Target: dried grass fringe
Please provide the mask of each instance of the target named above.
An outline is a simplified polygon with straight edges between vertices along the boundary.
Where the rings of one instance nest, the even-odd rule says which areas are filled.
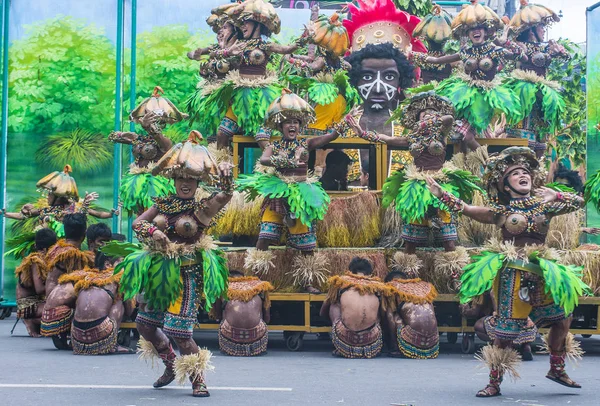
[[[382,282],[381,278],[370,276],[366,276],[358,275],[347,272],[345,275],[335,275],[328,280],[329,288],[326,299],[332,303],[336,303],[338,300],[340,291],[346,289],[351,288],[357,291],[360,295],[375,294],[379,294],[385,297],[390,297],[393,292],[391,287]],[[368,282],[368,284],[357,283],[351,279],[357,279]]]
[[[158,351],[156,349],[150,341],[148,341],[141,336],[140,337],[137,344],[137,350],[138,358],[146,362],[147,364],[150,363],[152,369],[159,366],[161,362]]]
[[[246,257],[244,264],[244,268],[251,270],[255,274],[263,276],[269,275],[270,272],[275,266],[273,262],[274,255],[270,250],[264,251],[253,248],[247,250]]]
[[[26,257],[22,260],[20,265],[15,269],[15,276],[19,279],[22,284],[26,286],[30,286],[33,282],[32,271],[32,267],[34,264],[37,265],[39,274],[41,278],[45,281],[50,270],[46,265],[45,261],[41,253],[35,252]]]
[[[134,163],[130,164],[129,169],[129,173],[133,175],[148,173],[151,173],[154,168],[157,164],[153,162],[149,162],[147,166],[143,167],[138,166]]]
[[[272,284],[266,281],[262,281],[258,278],[253,276],[247,277],[237,277],[229,278],[229,286],[227,296],[229,300],[237,300],[247,302],[257,295],[262,294],[264,295],[263,306],[266,310],[270,308],[269,292],[275,290]],[[239,282],[247,282],[249,281],[261,281],[251,288],[241,290],[241,289],[232,289],[232,283]]]
[[[401,216],[396,210],[394,203],[386,208],[380,209],[383,211],[381,225],[380,223],[381,231],[381,238],[378,246],[386,248],[393,248],[401,245],[403,241],[401,232],[402,230],[403,222]]]
[[[397,306],[404,302],[408,302],[416,304],[426,304],[424,303],[432,304],[435,299],[438,295],[438,293],[434,286],[428,282],[423,281],[419,278],[403,280],[399,281],[404,284],[415,283],[425,283],[429,284],[430,288],[429,292],[423,296],[419,296],[409,293],[405,291],[401,290],[392,284],[391,287],[396,300],[395,305]]]
[[[82,269],[86,267],[90,267],[94,265],[94,254],[89,251],[83,251],[67,243],[63,240],[59,240],[55,246],[55,250],[60,251],[59,253],[53,252],[47,258],[47,265],[50,270],[58,263],[62,263],[65,269],[69,272]]]
[[[214,367],[211,362],[212,353],[207,348],[200,348],[198,352],[194,354],[184,355],[177,358],[174,363],[175,376],[179,384],[181,385],[185,384],[186,378],[189,376],[192,381],[203,376],[204,372],[214,370]]]
[[[333,198],[324,219],[317,224],[317,235],[319,247],[368,247],[373,246],[381,234],[379,229],[380,217],[380,209],[379,200],[375,192],[364,192],[348,197]]]
[[[465,216],[461,216],[458,220],[457,224],[459,243],[464,246],[482,246],[487,241],[493,238],[497,239],[501,238],[501,230],[493,224],[484,224]],[[482,194],[476,191],[473,196],[472,205],[481,206],[485,205],[485,200]]]
[[[198,251],[203,250],[212,250],[218,248],[213,238],[209,235],[203,234],[197,242],[193,244],[177,243],[170,242],[164,247],[148,247],[148,250],[152,252],[156,252],[169,258],[180,258],[184,259],[195,258]]]
[[[546,238],[546,243],[549,247],[564,250],[571,250],[577,248],[579,245],[581,234],[581,225],[583,224],[584,216],[583,209],[573,212],[553,217],[550,222],[549,231]]]
[[[512,348],[501,348],[490,344],[483,347],[480,354],[475,355],[476,359],[484,363],[484,367],[498,370],[501,376],[505,376],[507,375],[514,381],[520,378],[520,376],[517,370],[521,363],[521,357],[517,351]]]
[[[211,232],[215,235],[220,236],[231,234],[235,236],[251,236],[256,237],[259,233],[259,225],[261,221],[261,211],[263,200],[262,196],[250,201],[246,201],[246,193],[234,192],[232,199],[227,205],[222,215],[217,221],[215,226],[211,228]]]
[[[580,248],[587,248],[583,246],[574,250],[568,250],[563,252],[563,260],[565,264],[584,266],[583,275],[583,281],[592,289],[594,296],[600,294],[600,251],[585,250]]]
[[[274,84],[278,83],[279,79],[277,75],[273,72],[269,72],[267,75],[263,76],[250,78],[241,76],[238,70],[232,70],[225,77],[224,81],[231,81],[235,88],[243,87],[254,88],[260,88],[267,87]]]
[[[319,252],[314,252],[313,254],[305,255],[301,253],[295,257],[292,263],[291,270],[288,274],[293,277],[293,284],[298,287],[321,285],[326,282],[329,273],[327,257]]]
[[[412,278],[416,278],[420,275],[420,270],[423,268],[424,264],[423,260],[419,259],[416,254],[407,254],[401,251],[397,251],[393,256],[391,262],[391,266],[392,270],[400,271],[404,273],[408,276]]]
[[[230,149],[228,148],[219,149],[216,142],[207,144],[207,148],[209,152],[214,158],[218,165],[224,162],[233,163],[232,153]]]
[[[458,246],[455,251],[447,252],[437,252],[433,261],[433,275],[435,275],[436,280],[446,279],[446,283],[449,290],[452,291],[457,290],[459,281],[451,277],[452,274],[457,274],[460,276],[464,267],[470,262],[470,257],[465,248]]]
[[[535,73],[534,71],[528,70],[516,69],[510,72],[511,77],[516,79],[533,83],[541,83],[555,90],[559,90],[561,87],[560,83],[556,81],[549,80]]]
[[[585,351],[582,350],[580,341],[575,340],[575,336],[569,332],[565,339],[565,357],[574,367],[578,367],[583,358]],[[542,335],[542,344],[539,353],[550,354],[550,348],[548,342],[548,333]]]

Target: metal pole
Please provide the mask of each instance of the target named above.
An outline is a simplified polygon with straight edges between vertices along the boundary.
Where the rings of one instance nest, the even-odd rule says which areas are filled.
[[[136,96],[136,67],[137,51],[136,47],[137,33],[137,0],[131,0],[131,43],[130,47],[131,49],[130,84],[130,111],[135,110]],[[129,215],[127,225],[127,237],[128,241],[132,241],[133,238],[132,223],[133,218]],[[132,146],[129,146],[129,159],[130,165],[133,161]],[[135,132],[135,124],[130,121],[130,131]]]
[[[8,103],[9,73],[8,69],[9,63],[9,18],[10,0],[3,0],[2,5],[2,29],[3,34],[2,57],[2,70],[2,94],[1,117],[0,165],[0,208],[4,208],[6,203],[7,143],[8,139]],[[4,254],[0,256],[0,301],[3,297],[4,287]],[[5,220],[4,216],[0,216],[0,247],[3,254],[5,231]]]
[[[117,26],[116,49],[116,83],[115,106],[115,131],[121,131],[122,102],[122,62],[123,40],[123,16],[124,0],[118,0],[117,11]],[[120,144],[115,143],[114,148],[113,192],[113,207],[118,207],[119,201],[119,187],[121,176],[121,160],[122,152]],[[119,216],[114,216],[112,227],[114,232],[118,232],[120,227]]]

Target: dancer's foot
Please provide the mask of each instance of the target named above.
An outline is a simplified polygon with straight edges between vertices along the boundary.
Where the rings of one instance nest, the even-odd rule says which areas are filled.
[[[202,375],[198,375],[195,379],[192,380],[190,376],[190,378],[191,384],[192,382],[193,394],[192,392],[193,397],[208,397],[211,395],[210,394],[205,383],[203,378]]]
[[[161,376],[154,382],[153,387],[156,388],[160,388],[168,385],[175,380],[175,372],[172,366],[166,366],[165,370]]]
[[[532,350],[530,344],[522,344],[521,349],[520,347],[522,359],[524,361],[532,361],[533,359]]]
[[[476,397],[492,397],[501,396],[500,388],[501,387],[490,384],[488,384],[485,388],[477,392]]]
[[[562,373],[555,371],[551,369],[545,377],[549,379],[564,386],[571,388],[581,388],[581,385],[577,383],[570,378],[567,373],[563,371]]]

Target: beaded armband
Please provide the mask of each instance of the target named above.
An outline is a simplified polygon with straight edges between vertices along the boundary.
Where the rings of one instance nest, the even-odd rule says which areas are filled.
[[[146,241],[151,239],[154,232],[157,228],[151,223],[147,221],[143,220],[132,226],[132,228],[135,233],[137,238],[143,241]]]
[[[442,196],[440,200],[449,210],[455,213],[461,213],[464,209],[464,203],[462,200],[447,192],[443,192]]]
[[[580,197],[575,194],[571,193],[557,192],[556,202],[560,203],[562,205],[566,208],[575,210],[581,208],[583,205],[584,200]]]
[[[425,63],[428,56],[426,53],[416,52],[412,52],[410,55],[410,59],[412,60],[414,65],[418,66],[422,66]]]
[[[87,214],[90,207],[91,202],[84,199],[80,207],[77,212],[83,214]]]
[[[125,139],[123,136],[123,132],[117,131],[112,131],[108,136],[108,141],[113,142],[119,143],[125,141]]]
[[[349,125],[343,120],[336,123],[331,126],[331,129],[336,131],[339,135],[342,135],[346,133],[349,129]]]
[[[219,180],[216,184],[216,186],[221,192],[226,194],[228,195],[232,195],[235,189],[235,182],[232,174],[228,176],[221,176]]]
[[[262,128],[255,134],[255,136],[254,137],[257,143],[258,142],[265,141],[269,142],[271,137],[271,135],[270,130],[269,130]]]
[[[273,166],[273,167],[280,168],[297,168],[298,164],[291,159],[278,155],[273,155],[270,157],[270,161]]]
[[[378,135],[375,131],[365,131],[361,134],[361,138],[371,142],[379,142],[380,140],[379,136]]]

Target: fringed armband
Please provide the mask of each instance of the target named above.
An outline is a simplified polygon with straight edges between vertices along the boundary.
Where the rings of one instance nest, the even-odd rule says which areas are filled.
[[[380,140],[379,136],[378,135],[375,131],[364,131],[360,136],[361,138],[371,142],[379,142]]]
[[[143,220],[132,226],[133,231],[136,233],[136,237],[140,240],[145,242],[151,240],[153,233],[158,229],[153,224],[145,220]]]
[[[232,195],[235,189],[235,182],[232,174],[228,175],[230,176],[221,176],[219,180],[216,185],[220,190],[221,192],[226,194],[228,195]]]
[[[126,141],[128,141],[123,136],[123,132],[117,131],[112,131],[108,136],[108,140],[112,142],[119,143]]]
[[[455,213],[461,213],[464,209],[464,202],[460,199],[453,195],[447,192],[443,192],[442,196],[440,200],[449,210]]]
[[[560,203],[563,207],[563,210],[572,211],[577,210],[583,207],[585,203],[584,199],[577,195],[572,193],[564,192],[557,192],[556,202]]]

